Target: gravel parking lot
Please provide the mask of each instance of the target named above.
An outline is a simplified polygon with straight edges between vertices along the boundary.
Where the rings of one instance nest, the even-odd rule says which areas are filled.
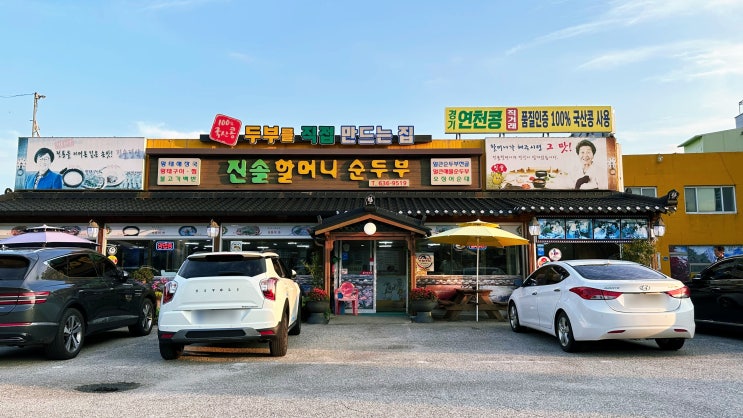
[[[267,345],[190,347],[179,361],[164,361],[159,356],[156,334],[141,338],[130,338],[124,329],[90,337],[78,358],[66,361],[47,361],[39,349],[0,348],[0,369],[2,373],[0,409],[1,416],[41,415],[66,416],[249,416],[348,417],[473,416],[494,415],[514,417],[671,417],[684,416],[737,417],[743,409],[743,337],[701,333],[678,352],[661,352],[653,342],[610,342],[591,344],[575,355],[562,352],[553,337],[535,332],[515,335],[505,322],[466,319],[456,322],[413,323],[403,316],[368,316],[333,318],[328,325],[304,324],[301,335],[291,338],[287,357],[269,358]]]

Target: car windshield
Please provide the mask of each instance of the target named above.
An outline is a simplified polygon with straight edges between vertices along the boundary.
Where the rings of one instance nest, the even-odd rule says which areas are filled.
[[[588,265],[577,265],[571,266],[583,277],[590,280],[665,280],[666,276],[656,271],[640,265],[632,264],[592,264]]]
[[[30,263],[28,259],[22,257],[10,256],[0,256],[0,280],[23,280],[24,277],[29,267]]]
[[[213,256],[199,257],[185,260],[178,273],[181,277],[188,278],[214,276],[256,276],[266,271],[264,258],[246,258],[239,256]]]

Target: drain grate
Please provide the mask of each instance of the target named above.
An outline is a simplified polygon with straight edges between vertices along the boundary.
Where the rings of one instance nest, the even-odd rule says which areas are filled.
[[[124,391],[135,389],[141,385],[139,383],[129,382],[117,382],[115,383],[102,383],[79,386],[76,389],[77,391],[89,393],[108,393]]]

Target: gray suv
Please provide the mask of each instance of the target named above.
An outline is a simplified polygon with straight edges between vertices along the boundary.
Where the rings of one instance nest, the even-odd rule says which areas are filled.
[[[78,248],[26,248],[0,250],[0,345],[13,346],[42,345],[48,357],[54,359],[70,359],[78,354],[87,335],[97,332],[128,326],[131,335],[140,336],[150,334],[153,325],[155,298],[153,290],[136,281],[130,280],[105,256],[90,249]]]

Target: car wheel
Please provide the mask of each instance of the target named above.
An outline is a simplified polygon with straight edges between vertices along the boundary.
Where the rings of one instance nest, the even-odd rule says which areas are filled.
[[[658,338],[654,340],[661,350],[668,351],[673,351],[678,350],[683,347],[684,343],[685,343],[685,339],[681,338]]]
[[[289,331],[289,335],[294,335],[292,336],[299,335],[301,332],[301,324],[302,320],[301,315],[301,309],[299,309],[297,313],[297,317],[295,323]]]
[[[275,338],[269,341],[270,355],[273,357],[281,357],[286,355],[288,348],[288,317],[285,312],[279,324]]]
[[[565,352],[574,352],[578,350],[578,344],[574,338],[571,323],[567,315],[563,312],[560,312],[556,321],[556,328],[558,340],[561,347]]]
[[[184,350],[184,344],[171,343],[163,342],[159,342],[159,348],[161,356],[165,360],[174,360],[179,358],[182,354]]]
[[[142,336],[149,335],[153,327],[154,313],[154,307],[152,301],[149,299],[145,298],[142,302],[141,308],[139,313],[139,317],[136,323],[129,326],[129,331],[134,336]]]
[[[521,326],[518,315],[518,311],[516,307],[515,303],[512,302],[508,308],[508,316],[511,329],[515,332],[523,332],[525,328]]]
[[[81,312],[73,308],[69,308],[64,311],[57,331],[54,340],[49,344],[45,346],[45,352],[48,357],[52,359],[70,359],[76,357],[82,347],[85,335],[85,325]]]

